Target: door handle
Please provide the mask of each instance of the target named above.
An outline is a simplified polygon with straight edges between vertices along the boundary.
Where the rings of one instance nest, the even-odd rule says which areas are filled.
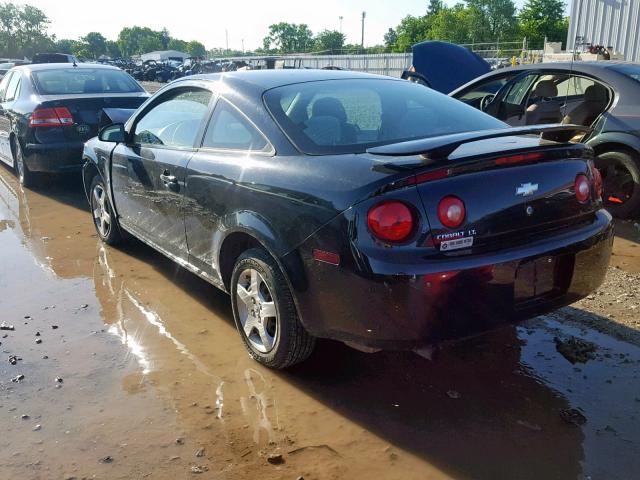
[[[166,184],[176,184],[177,182],[177,178],[173,175],[170,174],[169,171],[165,170],[160,176],[160,179]]]

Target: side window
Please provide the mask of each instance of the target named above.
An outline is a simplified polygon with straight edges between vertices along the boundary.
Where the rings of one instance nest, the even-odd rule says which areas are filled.
[[[260,132],[238,111],[225,100],[220,99],[216,107],[206,132],[202,147],[221,149],[240,150],[249,151],[266,151],[270,148],[268,142]]]
[[[558,96],[562,97],[569,96],[580,96],[584,95],[588,87],[592,86],[596,83],[589,78],[577,76],[572,76],[562,81],[557,84]]]
[[[0,83],[0,102],[4,102],[5,93],[7,89],[7,87],[13,74],[13,72],[8,72],[3,78],[1,82]]]
[[[457,97],[457,99],[476,106],[475,103],[479,103],[480,100],[488,95],[495,95],[515,74],[510,75],[504,75],[498,78],[494,77],[483,82],[466,91],[460,96]]]
[[[505,103],[513,105],[521,105],[527,95],[529,91],[531,86],[538,77],[538,74],[531,74],[523,77],[514,83],[504,99]]]
[[[14,72],[7,86],[7,89],[4,97],[4,101],[6,102],[14,100],[18,96],[21,77],[20,73]]]
[[[207,90],[191,88],[177,89],[166,94],[161,101],[145,113],[137,122],[134,129],[134,143],[138,144],[170,146],[175,147],[194,147],[200,127],[207,114],[212,93]]]

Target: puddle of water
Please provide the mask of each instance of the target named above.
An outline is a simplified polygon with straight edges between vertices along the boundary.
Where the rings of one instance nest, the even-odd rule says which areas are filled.
[[[574,330],[550,316],[437,350],[431,361],[410,353],[363,354],[332,342],[322,342],[310,361],[287,372],[272,372],[250,360],[234,328],[227,296],[135,241],[121,249],[105,248],[97,242],[79,188],[59,188],[45,194],[21,191],[7,172],[0,170],[0,314],[17,325],[0,347],[23,357],[18,367],[0,362],[0,427],[6,433],[0,441],[0,472],[16,478],[57,478],[67,474],[108,478],[135,478],[151,473],[153,478],[191,478],[190,467],[201,464],[210,470],[203,477],[240,479],[323,478],[474,478],[478,479],[625,478],[638,469],[638,411],[637,348],[590,330]],[[553,336],[560,334],[587,338],[599,346],[598,358],[576,368],[554,350]],[[566,424],[558,412],[579,407],[588,420],[581,428]],[[284,466],[268,465],[266,455],[275,452],[285,454]],[[20,385],[6,381],[19,370],[27,377]],[[42,331],[43,344],[34,344],[35,330]],[[55,388],[54,376],[64,377],[63,388]],[[113,463],[98,463],[104,456],[113,456]],[[630,364],[614,355],[627,353]],[[22,411],[30,414],[31,420],[21,420]],[[36,421],[43,428],[33,433]]]

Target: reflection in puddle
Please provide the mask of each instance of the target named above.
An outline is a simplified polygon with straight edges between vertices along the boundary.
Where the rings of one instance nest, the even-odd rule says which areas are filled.
[[[261,373],[254,369],[245,369],[244,376],[249,393],[249,397],[243,396],[239,398],[243,413],[254,427],[253,436],[253,441],[260,446],[262,437],[261,432],[266,433],[266,444],[275,444],[274,431],[272,424],[268,417],[267,410],[270,405],[266,392],[262,391],[258,394],[254,381],[256,377],[265,389],[267,385],[264,377]],[[273,401],[273,408],[275,412],[276,420],[278,422],[277,409]]]

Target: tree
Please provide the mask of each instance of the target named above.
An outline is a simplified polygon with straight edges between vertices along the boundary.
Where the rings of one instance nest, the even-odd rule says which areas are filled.
[[[106,38],[101,34],[97,32],[90,32],[85,36],[80,38],[80,47],[78,53],[79,56],[87,58],[96,59],[106,54],[107,50],[106,44],[107,42]]]
[[[307,52],[313,45],[313,34],[306,24],[293,24],[281,22],[280,23],[269,26],[269,33],[263,40],[263,46],[265,50],[270,51],[274,47],[279,53],[284,53]]]
[[[472,42],[492,42],[500,39],[511,38],[515,32],[517,27],[516,8],[513,0],[467,0],[471,25],[470,35]]]
[[[430,38],[428,24],[426,17],[416,17],[408,15],[401,21],[396,30],[397,34],[396,45],[393,51],[400,52],[405,52],[410,51],[411,46],[417,43]]]
[[[167,49],[172,50],[174,50],[182,52],[186,52],[187,48],[188,42],[179,39],[171,38],[168,44]]]
[[[469,43],[471,40],[470,36],[472,19],[470,10],[460,3],[451,8],[443,7],[433,18],[431,24],[430,35],[432,39],[449,41],[455,43]]]
[[[170,34],[167,28],[165,26],[160,32],[160,38],[162,45],[163,49],[167,50],[171,39]]]
[[[115,41],[107,40],[106,45],[106,55],[112,59],[122,57],[122,55],[119,47],[117,42]]]
[[[344,46],[346,38],[345,35],[337,31],[324,30],[316,36],[315,43],[315,50],[322,53],[340,53],[340,52]]]
[[[396,45],[398,38],[397,32],[392,28],[389,28],[387,32],[384,36],[384,44],[387,49],[391,49],[392,48]]]
[[[52,49],[54,45],[53,40],[47,33],[49,18],[39,9],[29,5],[16,5],[12,3],[0,3],[0,51],[4,56],[15,57],[30,56],[39,51],[44,51]]]
[[[123,28],[119,33],[117,42],[122,55],[128,57],[134,55],[147,53],[151,51],[163,49],[162,37],[162,33],[146,27],[133,26]]]
[[[78,40],[66,39],[61,39],[56,41],[54,45],[54,49],[56,52],[68,54],[76,54],[80,47]]]
[[[430,0],[429,5],[427,9],[427,16],[436,15],[441,11],[444,6],[444,4],[442,0]]]
[[[565,41],[567,37],[568,27],[568,23],[563,16],[565,7],[565,3],[561,0],[527,0],[518,16],[521,32],[527,38],[530,43],[540,44],[546,36],[549,41]]]
[[[188,43],[186,47],[186,52],[192,57],[197,57],[204,58],[207,53],[205,46],[201,43],[197,41],[193,40]]]

